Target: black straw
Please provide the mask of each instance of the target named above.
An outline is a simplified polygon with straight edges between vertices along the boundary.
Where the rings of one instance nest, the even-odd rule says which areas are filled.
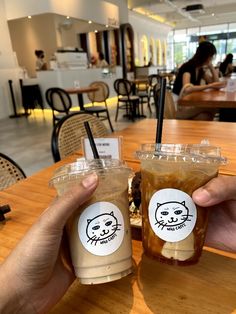
[[[94,159],[100,159],[96,146],[94,140],[90,127],[88,121],[84,122],[84,125],[87,133],[91,148],[93,153]]]
[[[166,84],[166,80],[165,78],[161,78],[160,85],[160,95],[158,101],[158,121],[156,133],[156,144],[161,144],[162,140],[162,136],[163,120],[164,113],[165,99]]]

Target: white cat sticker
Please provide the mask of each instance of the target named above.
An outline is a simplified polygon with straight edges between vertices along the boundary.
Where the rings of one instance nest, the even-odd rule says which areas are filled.
[[[98,202],[89,206],[84,210],[79,219],[78,224],[78,229],[79,237],[83,246],[91,253],[95,255],[103,256],[111,254],[117,250],[120,246],[123,240],[124,236],[124,222],[122,214],[118,207],[111,203],[107,202]]]
[[[186,193],[182,191],[175,189],[163,189],[156,192],[152,197],[149,203],[148,212],[150,224],[153,230],[158,237],[166,241],[171,242],[176,242],[185,239],[192,231],[196,223],[197,215],[196,207],[191,197]]]

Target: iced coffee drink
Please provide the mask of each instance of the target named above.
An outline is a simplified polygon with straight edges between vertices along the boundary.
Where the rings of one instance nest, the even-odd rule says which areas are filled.
[[[208,219],[209,210],[195,205],[191,197],[193,191],[206,183],[212,178],[217,176],[219,164],[226,161],[219,156],[219,149],[215,147],[211,147],[207,145],[162,145],[155,151],[153,146],[148,145],[141,151],[137,153],[141,161],[141,174],[142,212],[142,232],[144,252],[151,257],[170,264],[177,264],[184,265],[196,263],[200,257],[205,238]]]
[[[131,171],[118,160],[95,160],[93,161],[84,161],[68,165],[57,172],[53,179],[53,184],[57,190],[59,195],[64,193],[69,187],[81,181],[85,175],[95,170],[99,177],[99,184],[93,196],[74,213],[70,218],[66,226],[69,237],[71,255],[75,273],[82,284],[94,284],[107,282],[119,279],[132,272],[132,259],[131,236],[128,207],[128,178]]]

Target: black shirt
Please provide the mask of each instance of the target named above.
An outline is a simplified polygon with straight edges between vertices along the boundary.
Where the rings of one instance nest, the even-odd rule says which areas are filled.
[[[189,59],[189,61],[185,63],[180,67],[175,80],[173,88],[173,93],[177,95],[179,95],[181,90],[183,86],[183,76],[185,72],[190,73],[190,83],[194,85],[200,85],[200,81],[203,75],[203,71],[199,71],[198,79],[196,76],[196,67]]]

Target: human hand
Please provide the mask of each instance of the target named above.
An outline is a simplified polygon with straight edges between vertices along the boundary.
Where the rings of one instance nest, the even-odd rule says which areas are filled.
[[[195,203],[200,206],[205,207],[212,207],[210,215],[206,239],[206,245],[216,248],[225,250],[230,251],[236,252],[236,240],[235,242],[236,234],[236,176],[220,176],[213,179],[207,183],[207,184],[193,192],[192,197]]]
[[[92,174],[84,179],[80,185],[76,186],[59,198],[50,206],[45,210],[34,225],[30,229],[9,256],[0,267],[0,280],[1,284],[0,295],[0,313],[25,313],[23,314],[43,313],[47,312],[51,307],[57,303],[64,294],[75,278],[74,274],[71,268],[69,259],[63,247],[63,229],[68,219],[73,212],[92,195],[98,184],[98,178],[96,174]]]

